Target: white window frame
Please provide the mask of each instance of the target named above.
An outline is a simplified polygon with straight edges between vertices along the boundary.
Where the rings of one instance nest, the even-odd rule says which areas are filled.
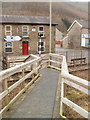
[[[4,52],[5,50],[5,53],[13,53],[13,47],[13,43],[11,42],[5,42],[4,44],[5,48]],[[6,49],[7,48],[12,48],[12,51],[11,52],[7,52]],[[12,45],[12,46],[10,46],[6,47],[6,43],[11,43]]]
[[[41,52],[44,53],[45,51],[45,41],[40,41],[43,42],[44,42],[44,46],[42,47],[44,47],[44,51]],[[40,42],[39,40],[37,43],[37,53],[39,53],[38,48],[38,42]]]
[[[90,34],[82,34],[81,37],[81,46],[84,47],[90,47],[90,43],[89,42],[90,38]]]
[[[24,26],[22,26],[22,37],[26,37],[25,38],[29,37],[29,26]],[[23,34],[24,30],[23,32],[24,28],[25,27],[27,27],[27,36],[24,36]]]
[[[39,33],[43,33],[43,36],[42,37],[46,36],[45,35],[44,26],[38,26],[38,34]],[[42,27],[43,27],[43,31],[40,31],[39,28]],[[38,35],[38,37],[39,37],[39,36]]]
[[[12,26],[10,25],[5,25],[5,36],[12,36]],[[7,32],[7,27],[10,27],[10,31],[8,31]],[[7,35],[7,33],[9,33],[10,32],[10,35]]]

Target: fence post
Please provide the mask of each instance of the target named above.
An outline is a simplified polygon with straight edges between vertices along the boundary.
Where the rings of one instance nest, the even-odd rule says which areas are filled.
[[[39,75],[40,71],[40,67],[37,72]],[[40,60],[37,64],[38,67],[40,64]]]
[[[61,96],[60,109],[60,115],[63,116],[63,104],[62,99],[64,95],[64,87],[63,78],[61,76]]]
[[[68,51],[66,51],[66,62],[68,59]]]
[[[31,67],[31,71],[32,71],[34,67],[32,63]],[[32,80],[34,78],[34,74],[32,74],[31,76]]]
[[[82,49],[81,51],[81,59],[82,57]],[[81,66],[82,64],[82,59],[81,61]]]
[[[5,79],[3,83],[3,87],[4,91],[7,90],[8,92],[8,82],[9,78],[8,78],[6,79]],[[6,95],[4,105],[7,105],[9,102],[9,98],[7,93],[7,97]]]
[[[25,75],[25,69],[23,69],[22,72],[22,79]],[[25,85],[25,81],[23,81],[22,86],[23,88]]]
[[[49,53],[49,60],[47,64],[47,67],[50,67],[51,63],[50,61],[51,59],[51,55]]]

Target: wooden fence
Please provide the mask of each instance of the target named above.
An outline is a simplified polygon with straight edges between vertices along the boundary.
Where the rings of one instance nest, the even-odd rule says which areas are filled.
[[[67,85],[73,88],[74,89],[75,87],[75,89],[80,91],[88,95],[89,97],[90,93],[90,82],[89,82],[86,80],[75,76],[70,74],[69,73],[66,61],[66,59],[63,55],[62,67],[61,72],[61,79],[62,77],[61,86],[61,98],[60,111],[60,115],[64,117],[62,114],[63,112],[63,103],[69,107],[73,110],[75,111],[85,118],[88,118],[90,116],[90,112],[87,111],[78,105],[73,102],[67,98],[66,99],[65,92],[65,85]]]
[[[64,92],[65,94],[65,84],[66,84],[78,90],[83,92],[88,95],[90,95],[90,82],[89,82],[85,80],[70,74],[69,74],[66,60],[65,56],[56,54],[49,53],[51,54],[44,55],[41,57],[33,56],[34,58],[33,60],[20,64],[8,69],[1,72],[0,73],[0,84],[4,83],[3,84],[3,89],[0,94],[0,103],[4,101],[5,99],[5,105],[1,107],[0,116],[2,119],[2,113],[3,113],[8,109],[9,109],[11,105],[15,102],[20,95],[24,93],[29,86],[40,76],[40,69],[45,68],[43,67],[48,67],[53,68],[57,70],[61,71],[61,95],[60,110],[60,114],[63,118],[62,111],[63,113],[63,103],[70,107],[71,108],[84,117],[87,118],[90,114],[89,112],[85,110],[81,107],[71,101],[65,97]],[[20,79],[10,86],[8,86],[8,81],[13,74],[20,72],[21,72],[21,76],[22,75]],[[8,100],[9,98],[10,93],[14,91],[13,90],[19,86],[21,85],[22,86],[22,90],[21,88],[16,95],[10,100]],[[32,71],[26,74],[25,73],[25,69],[30,66],[31,70]],[[32,80],[30,81],[26,84],[24,83],[26,79],[27,79],[31,76]],[[35,76],[32,75],[35,74]]]
[[[6,70],[0,72],[0,86],[4,85],[3,86],[3,89],[0,94],[0,105],[2,104],[3,105],[3,101],[4,102],[4,106],[2,106],[0,106],[0,109],[1,109],[0,114],[0,118],[2,118],[2,114],[7,110],[8,110],[13,103],[17,100],[20,95],[21,97],[22,92],[23,94],[29,86],[32,85],[33,82],[38,78],[40,74],[40,70],[45,63],[47,66],[47,62],[49,61],[47,61],[43,63],[41,63],[42,59],[45,58],[46,55],[42,56],[44,57],[37,57],[34,59],[25,63],[20,64]],[[16,74],[14,73],[19,73],[17,72],[21,72],[22,77],[16,82],[10,86],[8,88],[8,81],[12,75]],[[19,89],[18,94],[16,90],[17,95],[16,93],[15,96],[10,100],[9,101],[9,96],[14,89],[18,87],[18,85],[20,90]],[[33,74],[37,74],[33,77],[32,76],[32,80],[30,82],[29,81],[27,85],[23,83],[25,82],[25,80],[29,78],[29,77],[33,75]],[[26,74],[25,73],[25,69],[28,67],[31,66],[31,72],[30,72]],[[20,88],[21,86],[22,88],[21,90]],[[23,86],[21,85],[24,84]]]

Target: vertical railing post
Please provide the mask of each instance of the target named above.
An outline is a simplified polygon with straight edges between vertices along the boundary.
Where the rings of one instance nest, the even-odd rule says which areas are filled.
[[[7,90],[8,92],[8,82],[9,78],[8,78],[4,80],[3,83],[3,87],[4,91]],[[4,105],[7,105],[9,102],[9,98],[7,93],[7,96],[5,98]]]
[[[48,67],[50,67],[51,63],[50,61],[52,57],[51,58],[51,54],[49,54],[49,58]]]
[[[33,69],[33,63],[31,66],[31,72]],[[33,78],[33,73],[31,76],[32,80]]]
[[[22,72],[22,79],[25,75],[25,69],[23,69]],[[23,88],[25,85],[25,81],[23,81],[22,86]]]
[[[39,61],[38,63],[38,67],[39,65],[40,67],[38,70],[38,74],[40,74],[41,65],[41,61]]]
[[[62,113],[63,115],[63,104],[62,99],[64,95],[64,88],[63,77],[61,77],[61,96],[60,109],[60,115],[63,116]]]

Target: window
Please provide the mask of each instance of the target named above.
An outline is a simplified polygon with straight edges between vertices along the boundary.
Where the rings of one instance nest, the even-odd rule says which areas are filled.
[[[44,37],[44,26],[39,26],[38,29],[38,37]]]
[[[81,42],[81,46],[84,47],[90,47],[90,34],[82,34]]]
[[[22,36],[25,37],[29,37],[29,27],[27,26],[23,26],[22,29]]]
[[[45,42],[38,42],[38,52],[41,51],[41,53],[45,52]]]
[[[85,38],[85,44],[86,46],[90,46],[90,38]]]
[[[90,47],[90,37],[88,40],[88,44]]]
[[[6,25],[5,28],[5,36],[12,36],[12,26],[8,25]]]
[[[12,53],[12,43],[11,42],[7,42],[6,44],[5,42],[5,52],[8,53]]]

